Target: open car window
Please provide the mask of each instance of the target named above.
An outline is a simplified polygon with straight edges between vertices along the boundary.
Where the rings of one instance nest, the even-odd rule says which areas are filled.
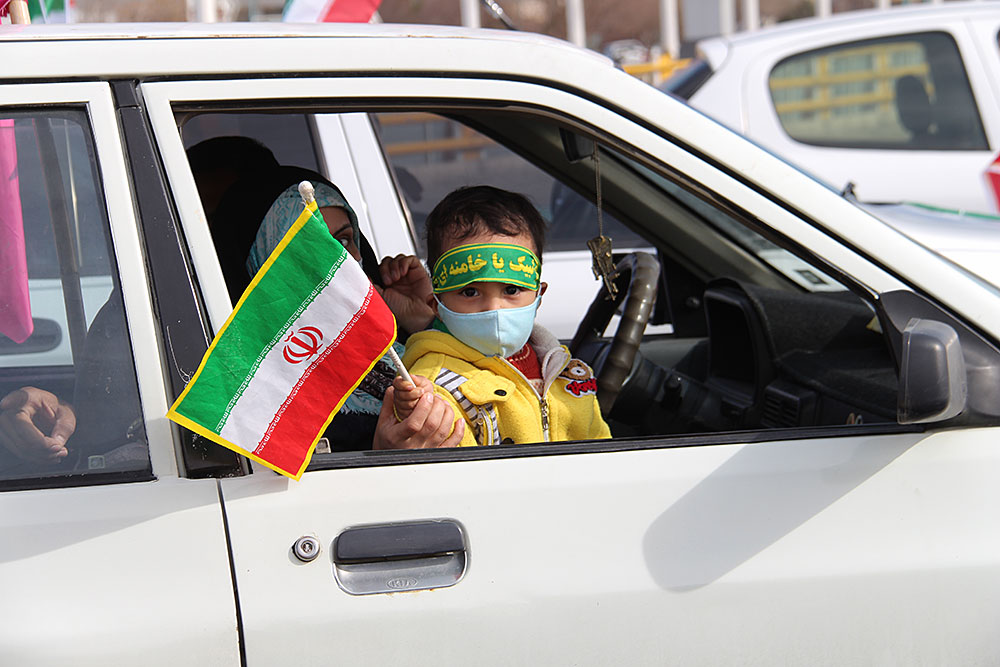
[[[551,114],[525,110],[478,108],[443,108],[412,113],[404,108],[372,109],[386,159],[393,172],[400,197],[418,228],[427,212],[450,190],[464,185],[485,184],[524,192],[544,214],[554,241],[546,251],[572,253],[582,261],[556,275],[547,263],[544,279],[587,292],[577,315],[581,321],[596,288],[585,241],[598,234],[594,140],[599,141],[601,205],[606,234],[612,237],[616,259],[636,247],[649,254],[658,268],[656,302],[648,321],[660,333],[643,338],[616,401],[606,412],[615,440],[641,442],[675,436],[697,436],[739,431],[769,430],[775,438],[799,436],[803,429],[855,426],[874,423],[895,424],[897,373],[895,361],[864,291],[838,281],[821,259],[808,257],[762,222],[744,213],[720,193],[708,191],[686,175],[650,159],[634,148],[575,126]],[[573,352],[601,373],[616,329],[614,324],[594,335],[580,337]],[[366,447],[364,441],[343,447],[335,431],[329,431],[331,451],[314,456],[313,469],[341,465]],[[186,115],[182,133],[186,146],[210,136],[211,113]],[[287,112],[258,115],[264,126],[286,127]],[[268,145],[267,131],[255,136]]]

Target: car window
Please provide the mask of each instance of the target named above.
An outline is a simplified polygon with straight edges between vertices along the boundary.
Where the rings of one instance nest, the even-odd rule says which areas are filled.
[[[545,264],[550,289],[594,284],[585,242],[596,233],[596,213],[583,206],[562,219],[556,211],[559,192],[570,192],[586,205],[597,197],[592,146],[599,143],[602,207],[625,241],[612,232],[616,257],[631,246],[652,251],[661,269],[652,321],[671,325],[672,334],[646,336],[641,344],[639,365],[608,417],[614,437],[687,435],[761,429],[795,429],[895,422],[897,369],[872,305],[838,280],[821,259],[802,256],[795,244],[766,231],[767,226],[675,169],[646,159],[636,147],[617,145],[615,138],[582,133],[572,124],[530,110],[447,108],[431,112],[376,109],[383,145],[415,219],[428,213],[440,198],[459,185],[484,184],[525,192],[548,219],[551,231],[564,221],[569,229],[557,243],[561,250],[582,251],[585,261],[557,269]],[[318,449],[310,469],[336,467],[372,444],[363,437],[357,414],[337,415],[327,432],[331,450]],[[600,336],[574,341],[574,353],[598,370],[608,354],[608,338]],[[285,119],[285,113],[273,115],[274,123]]]
[[[257,140],[270,149],[279,163],[298,166],[315,170],[318,164],[314,141],[308,115],[289,113],[278,116],[274,114],[228,113],[199,114],[183,119],[183,138],[186,149],[208,139],[223,136],[240,136]]]
[[[780,123],[791,138],[802,143],[832,147],[926,150],[987,150],[988,146],[980,116],[959,51],[951,36],[939,31],[847,43],[794,55],[779,62],[769,74],[770,94]]]
[[[0,489],[65,485],[149,476],[150,466],[128,333],[92,140],[85,112],[71,109],[59,111],[0,111],[0,164],[5,184],[0,192],[0,232],[4,266],[0,298],[0,444]],[[49,461],[40,446],[58,444],[41,436],[66,435],[64,455]]]
[[[562,182],[477,129],[440,115],[425,113],[383,113],[373,114],[377,123],[383,148],[410,212],[418,240],[424,242],[424,221],[434,205],[450,192],[460,187],[485,183],[523,194],[529,198],[547,222],[546,250],[550,252],[585,249],[587,240],[597,235],[597,209],[593,201],[585,198]],[[635,247],[642,244],[641,237],[610,215],[604,215],[604,234],[613,238],[620,247]]]

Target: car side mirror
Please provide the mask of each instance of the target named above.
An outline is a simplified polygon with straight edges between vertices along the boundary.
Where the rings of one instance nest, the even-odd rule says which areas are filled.
[[[947,324],[931,319],[911,318],[902,332],[900,355],[900,387],[897,412],[898,422],[904,424],[926,423],[948,420],[958,415],[965,409],[968,395],[966,369],[960,339],[954,328]]]

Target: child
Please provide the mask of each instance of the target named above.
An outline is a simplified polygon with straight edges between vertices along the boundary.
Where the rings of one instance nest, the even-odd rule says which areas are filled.
[[[552,334],[533,321],[546,284],[540,282],[540,259],[544,237],[544,220],[528,200],[521,195],[485,186],[458,189],[444,198],[427,217],[426,229],[434,295],[428,300],[436,315],[431,329],[410,335],[402,361],[414,376],[415,387],[397,378],[394,387],[394,407],[398,419],[405,419],[423,393],[432,390],[450,401],[458,419],[464,419],[468,426],[459,446],[544,442],[560,440],[610,438],[610,431],[600,414],[596,396],[596,381],[589,366],[571,356]]]

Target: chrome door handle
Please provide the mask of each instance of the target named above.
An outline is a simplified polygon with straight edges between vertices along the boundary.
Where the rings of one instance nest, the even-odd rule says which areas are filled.
[[[467,550],[465,534],[458,523],[452,520],[427,520],[414,522],[360,526],[345,530],[334,540],[333,553],[335,577],[338,584],[345,592],[356,595],[395,592],[447,587],[456,584],[464,575],[467,564]]]

